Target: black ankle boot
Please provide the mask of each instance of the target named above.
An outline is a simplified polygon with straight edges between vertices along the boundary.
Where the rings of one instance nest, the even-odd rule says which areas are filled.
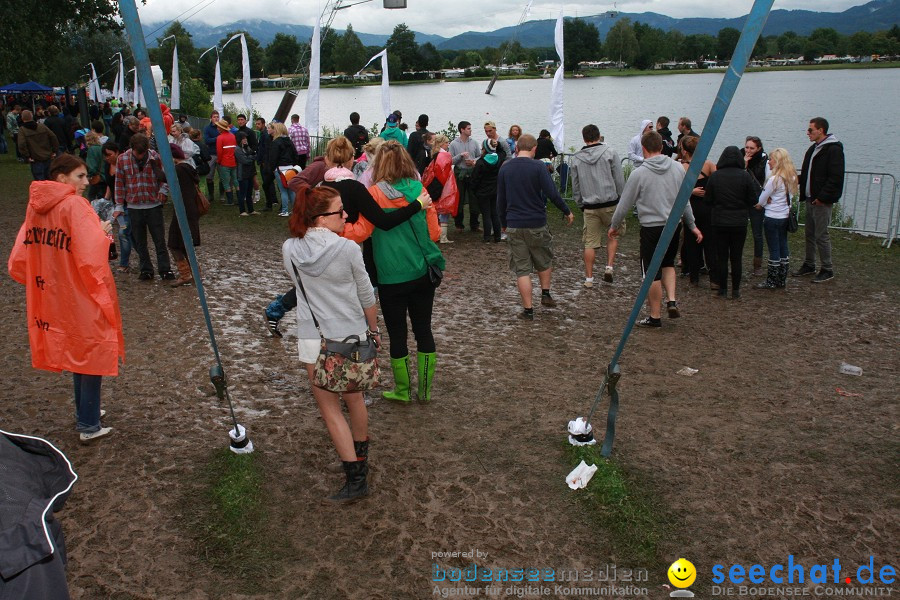
[[[346,478],[346,482],[339,492],[333,496],[328,499],[333,502],[346,503],[358,500],[368,495],[369,493],[367,481],[368,465],[366,460],[358,460],[356,461],[343,461],[342,464]]]

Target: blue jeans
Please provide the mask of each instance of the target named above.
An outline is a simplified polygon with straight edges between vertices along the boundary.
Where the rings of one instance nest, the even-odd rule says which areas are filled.
[[[250,213],[254,212],[252,199],[253,193],[253,179],[239,179],[238,200],[238,206],[241,213],[245,212]]]
[[[276,169],[274,174],[275,176],[275,180],[280,190],[282,201],[282,212],[291,212],[295,197],[295,193],[284,186],[281,179],[279,171]]]
[[[128,267],[133,243],[131,235],[131,225],[127,207],[125,208],[124,213],[118,217],[119,229],[118,235],[120,260],[119,265],[123,267]]]
[[[769,260],[775,262],[779,262],[783,259],[789,258],[789,253],[787,231],[788,218],[781,219],[765,217],[764,222],[764,227],[766,242],[769,249]]]
[[[35,181],[43,181],[49,179],[49,174],[51,161],[36,161],[30,164],[32,174]]]
[[[90,433],[98,431],[101,427],[100,422],[100,390],[103,376],[73,373],[74,395],[76,414],[76,430],[81,433]]]

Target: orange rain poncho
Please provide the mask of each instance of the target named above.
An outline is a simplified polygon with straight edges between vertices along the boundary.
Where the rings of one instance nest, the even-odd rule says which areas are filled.
[[[124,339],[116,289],[108,261],[109,241],[89,203],[77,194],[71,185],[54,181],[37,181],[32,183],[25,221],[18,234],[8,262],[9,272],[13,279],[26,286],[27,319],[33,367],[56,372],[63,370],[87,375],[116,375],[120,357],[124,362]]]

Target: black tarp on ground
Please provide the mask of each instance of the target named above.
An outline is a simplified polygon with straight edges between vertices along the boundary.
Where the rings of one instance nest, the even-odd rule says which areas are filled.
[[[69,600],[65,571],[66,559],[62,528],[53,514],[62,508],[77,477],[65,455],[44,439],[0,431],[0,600]]]

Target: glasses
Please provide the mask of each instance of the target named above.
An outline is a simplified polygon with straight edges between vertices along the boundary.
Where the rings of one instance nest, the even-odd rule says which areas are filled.
[[[325,217],[335,215],[339,215],[343,214],[344,210],[344,206],[341,206],[337,211],[333,211],[329,212],[321,213],[315,216],[314,218],[321,217]]]

